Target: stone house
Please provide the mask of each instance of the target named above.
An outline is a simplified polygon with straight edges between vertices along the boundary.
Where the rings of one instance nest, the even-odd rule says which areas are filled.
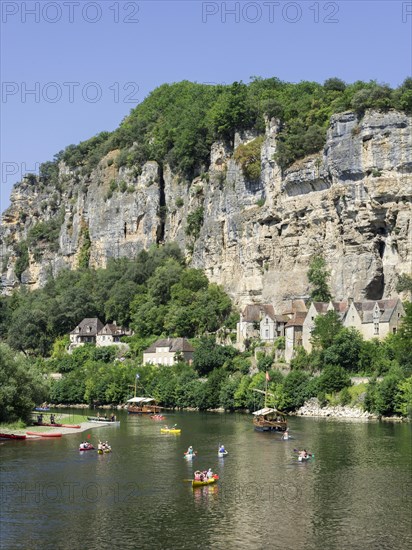
[[[104,325],[98,318],[84,318],[69,335],[70,339],[70,344],[68,350],[70,353],[74,349],[87,343],[95,344],[97,347],[116,345],[121,345],[120,337],[128,335],[132,335],[134,332],[117,325],[115,322]]]
[[[85,318],[79,323],[73,331],[71,331],[69,335],[70,339],[69,352],[78,347],[88,343],[96,344],[96,337],[98,333],[104,326],[102,322],[97,318]]]
[[[246,339],[254,338],[258,338],[263,342],[274,342],[277,337],[284,336],[284,328],[289,319],[288,316],[276,314],[273,306],[268,304],[251,304],[246,306],[240,315],[240,320],[237,324],[237,346],[243,350]]]
[[[284,356],[286,361],[290,362],[293,357],[294,357],[297,347],[302,346],[302,338],[303,324],[306,317],[306,312],[296,312],[293,317],[289,320],[285,327],[285,351]]]
[[[374,338],[384,339],[387,335],[396,333],[399,327],[401,320],[405,313],[401,300],[398,298],[374,301],[351,302],[343,322],[344,327],[353,327],[359,331],[366,340]]]
[[[125,345],[121,341],[121,337],[125,336],[129,336],[133,334],[132,331],[116,324],[116,322],[108,323],[97,333],[96,338],[96,346],[100,347],[104,346],[119,345]]]
[[[189,363],[190,364],[193,359],[194,348],[191,345],[185,338],[169,338],[165,339],[159,339],[143,352],[143,364],[173,365],[180,359]]]

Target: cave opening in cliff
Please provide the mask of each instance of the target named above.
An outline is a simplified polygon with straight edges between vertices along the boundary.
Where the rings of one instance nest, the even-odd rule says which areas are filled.
[[[381,240],[378,243],[378,252],[381,259],[383,258],[385,250],[385,245],[386,247],[385,241]]]
[[[163,167],[164,166],[160,165],[159,170],[159,207],[158,214],[159,220],[156,232],[156,245],[163,244],[164,240],[165,228],[166,208],[165,191],[165,184],[163,174]]]
[[[384,275],[382,272],[375,275],[375,276],[365,289],[365,300],[380,300],[383,298],[385,285]]]

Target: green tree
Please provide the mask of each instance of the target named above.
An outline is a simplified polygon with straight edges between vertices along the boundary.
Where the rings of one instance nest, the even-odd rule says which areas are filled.
[[[340,366],[335,364],[336,365],[328,365],[323,369],[322,373],[317,380],[317,390],[320,392],[329,393],[338,392],[343,389],[351,386],[351,382],[350,377],[345,369]]]
[[[357,372],[359,366],[360,356],[363,344],[363,339],[360,333],[355,328],[342,328],[336,335],[328,348],[324,350],[323,356],[323,360],[326,364],[337,365],[348,371]]]
[[[36,404],[42,403],[47,396],[47,386],[45,381],[41,374],[31,362],[20,355],[16,354],[6,344],[0,344],[0,422],[11,422],[20,419],[27,421],[30,419],[33,408]]]
[[[314,321],[314,327],[312,331],[311,341],[315,349],[325,350],[333,344],[335,339],[342,329],[343,328],[338,314],[333,310],[329,310],[326,314],[317,316]]]
[[[326,262],[322,256],[317,255],[313,257],[310,263],[308,273],[308,279],[312,287],[310,296],[312,301],[317,302],[329,302],[332,298],[328,285],[328,281],[330,274],[326,267]]]
[[[193,366],[200,376],[206,375],[213,370],[223,366],[226,361],[236,356],[238,352],[233,348],[229,346],[221,346],[216,344],[215,337],[202,337],[196,347],[193,357]]]

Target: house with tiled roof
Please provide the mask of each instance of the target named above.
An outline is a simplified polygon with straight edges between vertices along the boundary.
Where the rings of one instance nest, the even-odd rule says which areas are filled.
[[[74,349],[87,343],[94,344],[99,347],[105,346],[118,345],[122,344],[120,340],[122,336],[132,335],[133,332],[116,324],[116,322],[104,324],[97,318],[85,318],[69,333],[70,343],[68,350],[70,352],[74,350]]]
[[[96,337],[98,333],[104,326],[100,319],[96,318],[85,318],[70,332],[69,336],[70,340],[69,351],[71,351],[77,347],[81,346],[87,343],[96,344]]]
[[[282,314],[276,314],[273,306],[269,304],[251,304],[246,306],[240,315],[240,320],[237,324],[237,343],[238,347],[243,348],[246,340],[253,338],[258,338],[263,342],[274,342],[277,337],[284,336],[284,328],[289,319],[288,317]]]
[[[405,313],[401,300],[398,297],[393,299],[389,299],[373,301],[353,302],[350,304],[343,323],[344,327],[354,327],[361,333],[366,340],[374,338],[384,339],[387,335],[396,333],[399,327],[401,321]]]
[[[191,345],[185,338],[168,338],[166,339],[159,339],[143,352],[143,364],[172,365],[182,360],[191,363],[193,359],[194,348]]]
[[[97,333],[96,338],[96,346],[100,347],[105,346],[118,345],[122,344],[121,339],[124,336],[130,336],[134,333],[132,331],[121,326],[119,326],[115,321],[112,323],[108,323]]]
[[[285,359],[288,363],[292,359],[296,351],[297,347],[302,346],[302,340],[303,324],[307,316],[307,312],[298,311],[291,315],[289,320],[285,326]]]

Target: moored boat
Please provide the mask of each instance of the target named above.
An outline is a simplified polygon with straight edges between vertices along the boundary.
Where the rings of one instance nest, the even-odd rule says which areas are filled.
[[[26,435],[13,434],[5,433],[0,433],[0,439],[9,439],[18,440],[22,440],[26,439]]]
[[[119,425],[121,421],[113,420],[110,418],[101,417],[95,416],[97,417],[87,417],[87,420],[88,422],[105,424],[112,424]]]
[[[53,432],[47,433],[37,432],[27,431],[26,434],[28,435],[32,435],[42,437],[62,437],[62,433],[60,432]]]
[[[34,411],[41,412],[49,412],[50,410],[50,408],[48,407],[38,407],[34,408]]]

